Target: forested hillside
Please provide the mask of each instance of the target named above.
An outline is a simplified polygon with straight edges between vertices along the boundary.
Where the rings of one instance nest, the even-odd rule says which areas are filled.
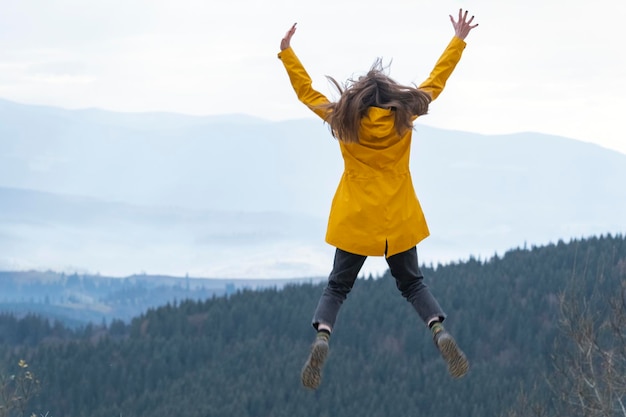
[[[323,285],[290,285],[280,290],[240,291],[229,297],[217,297],[203,301],[186,301],[150,310],[127,325],[119,320],[102,329],[95,326],[72,332],[43,326],[43,335],[34,341],[18,335],[32,333],[31,326],[41,327],[32,316],[26,322],[1,316],[3,370],[11,371],[22,358],[40,382],[39,395],[29,402],[28,412],[56,417],[165,416],[207,417],[392,416],[482,417],[499,415],[515,405],[519,392],[538,385],[544,399],[552,395],[545,385],[545,378],[552,366],[552,357],[566,352],[554,349],[554,343],[565,334],[559,331],[561,294],[567,290],[573,295],[601,294],[600,301],[618,293],[626,280],[626,237],[605,236],[534,248],[512,250],[500,257],[422,268],[427,282],[449,315],[446,324],[472,361],[469,374],[461,380],[451,380],[427,330],[406,301],[402,299],[390,276],[359,280],[341,312],[331,343],[331,350],[321,388],[313,393],[300,386],[299,375],[314,334],[309,322]],[[591,305],[599,317],[608,312],[608,302]]]

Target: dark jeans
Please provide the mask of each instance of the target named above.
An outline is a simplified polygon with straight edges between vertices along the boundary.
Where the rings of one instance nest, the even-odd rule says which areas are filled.
[[[426,323],[431,319],[438,317],[442,322],[445,318],[445,314],[428,288],[423,282],[423,276],[419,268],[416,247],[406,251],[386,258],[391,274],[395,278],[397,287],[403,296],[414,308],[422,320]],[[334,328],[335,322],[341,306],[352,288],[360,270],[366,260],[366,256],[353,254],[336,248],[333,268],[314,314],[312,324],[317,329],[318,324],[322,323]]]

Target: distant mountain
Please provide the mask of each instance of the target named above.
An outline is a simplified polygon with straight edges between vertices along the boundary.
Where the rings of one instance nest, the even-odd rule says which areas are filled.
[[[329,251],[323,244],[323,221],[314,217],[296,213],[223,211],[191,209],[176,207],[152,207],[102,201],[89,197],[68,196],[20,189],[0,188],[0,199],[3,205],[0,215],[0,270],[40,269],[71,273],[112,275],[118,277],[134,274],[157,274],[219,278],[274,278],[313,277],[321,275],[318,267],[322,262],[314,260],[315,251]]]
[[[223,277],[282,277],[327,275],[333,251],[323,242],[327,212],[343,167],[337,143],[330,137],[327,127],[315,119],[270,122],[242,115],[200,117],[161,113],[127,114],[93,110],[74,110],[22,105],[0,99],[0,269],[47,268],[66,271],[81,270],[119,276],[146,271],[160,274]],[[527,244],[533,245],[606,233],[622,233],[626,227],[626,155],[588,143],[535,133],[490,136],[431,128],[417,124],[414,140],[412,166],[414,182],[433,235],[419,246],[423,262],[447,262],[472,255],[485,257]],[[385,264],[381,259],[368,260],[365,270],[383,272]]]
[[[335,144],[328,136],[321,122],[311,120],[280,123],[273,123],[245,116],[196,117],[171,114],[124,114],[94,110],[70,111],[53,108],[24,106],[2,101],[0,105],[0,186],[37,190],[152,206],[173,205],[184,207],[233,211],[265,211],[302,212],[318,215],[326,210],[329,201],[316,201],[319,194],[330,196],[338,176],[328,170],[340,171],[341,163]],[[327,178],[327,183],[320,183],[321,178]]]
[[[284,285],[315,281],[308,279],[265,279],[207,279],[191,277],[177,277],[142,274],[119,278],[91,275],[68,274],[52,272],[26,271],[22,272],[0,272],[0,313],[9,313],[19,317],[34,313],[47,319],[59,321],[69,327],[84,326],[88,324],[110,323],[114,320],[121,320],[127,322],[151,309],[187,300],[201,300],[231,295],[242,290],[281,289]]]

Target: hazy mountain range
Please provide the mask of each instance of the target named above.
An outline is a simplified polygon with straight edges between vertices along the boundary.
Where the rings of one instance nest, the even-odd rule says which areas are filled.
[[[179,303],[185,300],[203,300],[230,295],[239,291],[283,288],[286,284],[314,283],[312,278],[288,279],[229,279],[161,276],[157,275],[132,275],[124,278],[60,273],[45,271],[18,271],[4,272],[0,271],[0,314],[5,313],[20,317],[30,314],[35,314],[61,322],[72,327],[115,320],[129,321],[152,308]]]
[[[89,272],[120,276],[143,273],[206,277],[299,277],[327,275],[332,259],[332,249],[323,242],[328,209],[343,166],[338,146],[319,119],[272,122],[241,115],[201,117],[159,113],[129,114],[92,110],[74,110],[24,105],[0,100],[0,270],[39,269]],[[431,128],[418,124],[414,138],[412,168],[414,182],[433,234],[419,248],[422,262],[444,262],[475,256],[484,257],[526,244],[535,245],[573,238],[626,231],[626,155],[572,139],[533,133],[490,136]],[[365,272],[383,270],[383,260],[368,260]]]

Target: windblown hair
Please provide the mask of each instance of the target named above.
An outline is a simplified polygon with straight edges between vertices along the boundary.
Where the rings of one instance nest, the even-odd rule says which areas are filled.
[[[401,135],[413,128],[412,117],[426,115],[431,98],[428,94],[414,87],[400,85],[386,74],[380,57],[374,63],[366,75],[347,80],[343,88],[333,77],[327,76],[341,94],[339,100],[323,106],[328,112],[326,119],[332,134],[336,139],[348,143],[358,143],[361,120],[366,114],[370,107],[384,108],[393,110],[395,114],[395,126],[397,133]]]

